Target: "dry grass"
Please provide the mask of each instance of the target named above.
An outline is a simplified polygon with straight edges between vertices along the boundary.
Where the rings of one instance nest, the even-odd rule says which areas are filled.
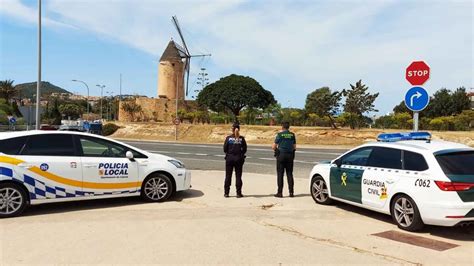
[[[335,146],[350,147],[358,145],[368,141],[374,141],[377,135],[383,132],[396,132],[399,130],[390,130],[370,129],[352,130],[346,128],[335,130],[329,128],[313,127],[292,127],[291,129],[297,136],[297,140],[298,144],[317,146]],[[175,141],[175,126],[170,124],[152,123],[117,123],[122,127],[112,137],[118,138],[144,140]],[[222,143],[231,130],[231,125],[203,125],[181,124],[178,131],[178,140],[184,142],[207,143]],[[258,144],[271,144],[280,127],[260,126],[251,126],[241,125],[241,134],[246,137],[247,143]],[[474,147],[474,131],[462,132],[436,132],[432,132],[434,139],[440,139],[462,143]]]

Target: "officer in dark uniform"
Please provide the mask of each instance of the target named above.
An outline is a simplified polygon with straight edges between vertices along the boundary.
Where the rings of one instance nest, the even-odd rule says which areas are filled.
[[[236,186],[237,198],[243,197],[242,192],[242,172],[243,166],[245,159],[245,155],[247,151],[247,145],[244,137],[240,135],[240,126],[238,122],[235,122],[232,127],[232,135],[227,136],[225,140],[224,147],[225,156],[226,164],[226,173],[224,187],[224,197],[229,197],[232,175],[233,169],[235,169],[236,181]]]
[[[290,126],[288,122],[284,122],[282,125],[282,130],[277,135],[274,143],[272,147],[275,152],[275,156],[277,161],[277,175],[278,191],[275,197],[282,197],[283,188],[284,184],[283,178],[285,170],[287,175],[289,191],[289,196],[292,197],[294,196],[294,190],[293,167],[294,162],[296,147],[296,139],[295,134],[289,131]]]

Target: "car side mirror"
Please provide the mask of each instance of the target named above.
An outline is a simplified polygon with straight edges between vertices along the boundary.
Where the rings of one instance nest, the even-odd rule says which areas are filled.
[[[131,161],[134,161],[134,156],[132,152],[131,151],[127,151],[125,155],[127,156],[125,157]]]
[[[337,165],[338,168],[340,168],[342,164],[342,160],[341,159],[337,159],[332,162]]]

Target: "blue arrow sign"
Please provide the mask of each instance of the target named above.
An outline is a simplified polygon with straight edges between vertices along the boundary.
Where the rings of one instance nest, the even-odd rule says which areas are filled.
[[[417,112],[421,111],[427,107],[430,99],[428,93],[424,88],[420,87],[412,87],[412,88],[408,90],[405,96],[405,104],[407,108],[415,112]]]
[[[16,118],[14,117],[10,117],[9,121],[11,124],[15,124],[16,122]]]

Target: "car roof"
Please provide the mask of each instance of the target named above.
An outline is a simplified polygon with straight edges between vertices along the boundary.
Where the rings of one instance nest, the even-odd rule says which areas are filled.
[[[76,135],[91,136],[91,135],[95,137],[104,138],[103,136],[88,133],[73,131],[60,131],[50,130],[52,131],[46,130],[32,130],[30,131],[22,131],[4,132],[0,132],[0,140],[18,137],[29,136],[34,135],[38,135],[59,134],[71,134]]]
[[[442,151],[448,151],[446,150],[455,151],[474,150],[474,148],[468,146],[463,144],[453,142],[438,140],[433,140],[429,141],[423,140],[404,140],[406,141],[386,142],[370,142],[361,146],[378,146],[391,148],[395,148],[414,151],[420,151],[420,152],[424,151],[432,153],[436,153]]]

